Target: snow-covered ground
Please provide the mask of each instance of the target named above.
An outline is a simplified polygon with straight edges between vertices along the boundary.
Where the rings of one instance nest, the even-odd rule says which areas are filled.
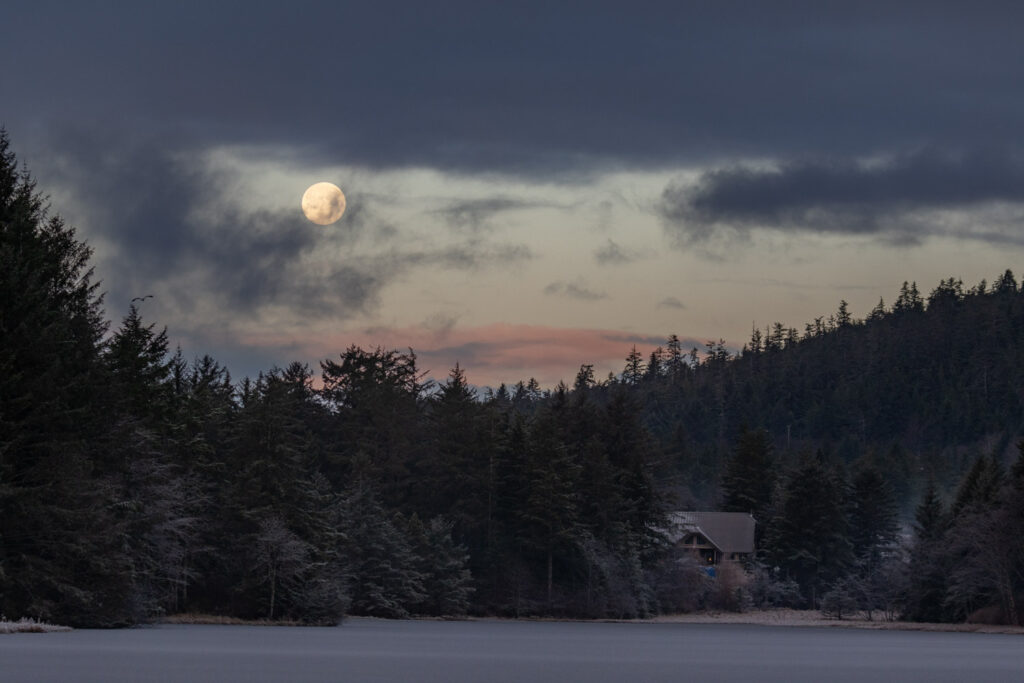
[[[0,634],[21,633],[35,633],[58,632],[71,631],[69,627],[50,624],[30,619],[23,618],[16,621],[10,621],[0,618]]]

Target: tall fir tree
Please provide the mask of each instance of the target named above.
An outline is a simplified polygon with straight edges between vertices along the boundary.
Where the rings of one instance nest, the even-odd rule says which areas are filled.
[[[892,489],[878,471],[868,465],[855,472],[851,486],[850,515],[850,538],[856,558],[865,573],[873,572],[880,564],[885,554],[893,550],[897,541],[899,527],[897,504]]]
[[[97,444],[103,440],[107,426],[98,398],[107,378],[99,356],[104,328],[100,300],[89,263],[91,251],[59,217],[50,217],[30,175],[19,171],[6,131],[0,130],[0,334],[4,340],[0,348],[0,612],[11,618],[27,616],[85,625],[112,625],[128,623],[133,619],[129,589],[130,563],[121,547],[118,521],[110,517],[110,490],[94,474]]]
[[[914,541],[910,551],[909,568],[909,582],[905,603],[904,617],[912,621],[937,622],[946,620],[945,602],[949,565],[945,539],[950,523],[950,519],[938,494],[934,481],[930,482],[915,512]]]
[[[769,560],[800,585],[809,606],[816,607],[826,587],[846,573],[852,565],[853,552],[846,513],[845,483],[823,461],[823,457],[820,453],[815,457],[806,457],[785,482],[777,514],[766,534],[767,553]]]
[[[723,511],[744,512],[752,514],[761,526],[767,523],[765,516],[770,506],[775,486],[776,465],[773,458],[773,449],[770,436],[765,430],[749,430],[745,429],[740,432],[732,458],[728,461],[722,480],[723,497],[722,506]]]

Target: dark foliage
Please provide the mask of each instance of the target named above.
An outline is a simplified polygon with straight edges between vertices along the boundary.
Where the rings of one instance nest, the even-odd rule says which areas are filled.
[[[769,528],[765,543],[769,561],[780,568],[786,577],[796,581],[804,592],[806,604],[811,607],[817,606],[826,586],[847,573],[853,562],[853,550],[850,538],[843,482],[839,474],[825,465],[819,456],[805,459],[789,477],[782,491],[777,513]]]
[[[425,381],[413,351],[350,348],[321,364],[320,390],[309,367],[296,363],[236,382],[209,356],[189,362],[135,306],[109,336],[89,263],[90,251],[45,205],[28,174],[19,172],[5,132],[0,136],[0,613],[92,626],[121,626],[172,612],[194,611],[333,624],[347,612],[375,615],[486,613],[635,617],[668,610],[822,603],[839,617],[854,609],[932,620],[960,619],[993,608],[1008,623],[1019,623],[1024,582],[1024,454],[1006,471],[1007,450],[1024,425],[1024,298],[1011,271],[968,290],[950,278],[924,298],[914,284],[904,284],[891,310],[881,303],[863,320],[854,319],[843,301],[836,314],[797,330],[775,323],[733,355],[722,340],[685,353],[675,335],[647,358],[632,348],[621,374],[597,382],[591,365],[582,365],[573,385],[543,391],[534,379],[478,396],[457,365],[443,385]],[[666,541],[667,513],[674,509],[715,506],[756,515],[760,554],[747,574],[732,566],[715,579]],[[898,519],[918,501],[914,540],[905,559],[899,546]],[[948,513],[942,495],[955,489]]]

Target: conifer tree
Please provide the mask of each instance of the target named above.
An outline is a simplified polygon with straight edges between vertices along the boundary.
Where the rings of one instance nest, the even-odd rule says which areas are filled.
[[[544,567],[547,609],[552,610],[554,591],[554,569],[555,559],[569,554],[580,531],[578,488],[579,464],[566,447],[564,430],[568,406],[567,393],[563,384],[531,424],[527,443],[526,476],[526,494],[519,510],[521,542],[540,557]]]
[[[111,511],[123,529],[122,546],[131,564],[131,585],[129,589],[137,619],[144,619],[163,612],[174,604],[179,590],[185,590],[191,577],[183,565],[187,550],[195,542],[199,525],[195,507],[201,496],[196,480],[180,471],[173,457],[176,451],[171,378],[172,360],[168,360],[166,331],[154,332],[155,325],[145,325],[136,307],[132,305],[129,312],[104,348],[103,360],[110,379],[106,384],[106,414],[110,424],[96,464],[115,502]]]
[[[493,495],[493,467],[489,445],[491,427],[488,413],[468,383],[460,366],[456,364],[445,383],[427,404],[427,419],[425,423],[429,445],[416,465],[420,483],[414,498],[416,510],[429,519],[443,514],[453,523],[459,538],[480,544],[490,512],[489,496]]]
[[[353,345],[341,355],[341,361],[326,360],[321,363],[323,384],[320,396],[327,402],[333,414],[333,439],[336,450],[331,454],[324,472],[337,488],[347,480],[363,478],[372,483],[387,506],[400,507],[407,503],[414,487],[410,467],[423,443],[421,402],[424,388],[414,352],[404,353],[379,348],[368,352]]]
[[[751,430],[743,429],[740,434],[732,457],[728,462],[722,479],[723,499],[722,510],[727,511],[751,513],[762,526],[769,521],[763,517],[770,505],[775,485],[775,464],[773,460],[770,435],[765,430]]]
[[[671,334],[668,339],[666,346],[666,357],[665,362],[666,368],[666,372],[673,382],[678,382],[684,376],[688,366],[686,357],[683,351],[681,342],[679,338],[676,334]]]
[[[953,506],[953,514],[959,514],[972,508],[984,508],[993,502],[1003,481],[1004,473],[1000,464],[993,456],[977,458],[971,468],[963,478],[960,483]]]
[[[110,491],[93,473],[96,451],[108,428],[99,394],[106,381],[99,351],[105,326],[89,260],[91,251],[59,217],[49,217],[43,200],[29,174],[19,172],[6,131],[0,130],[0,335],[4,341],[0,346],[0,612],[9,618],[28,616],[80,625],[117,625],[133,621],[129,585],[130,563],[121,548],[119,524],[110,517]]]
[[[471,573],[467,566],[470,558],[466,547],[455,542],[452,536],[453,524],[441,517],[436,517],[424,525],[415,514],[407,521],[406,532],[420,561],[419,568],[423,577],[424,599],[415,609],[417,613],[438,616],[448,616],[465,614],[470,606],[470,599],[474,591]]]
[[[820,453],[817,457],[806,458],[790,476],[784,486],[777,516],[767,534],[766,545],[770,561],[781,568],[786,575],[799,583],[809,606],[815,606],[827,587],[847,572],[852,562],[852,547],[849,539],[844,484],[831,469],[824,465]]]
[[[610,512],[619,522],[628,539],[607,539],[622,549],[624,540],[646,560],[656,547],[658,535],[652,531],[666,525],[663,501],[655,486],[653,478],[659,463],[657,446],[642,422],[640,405],[623,386],[613,389],[601,414],[598,432],[612,468],[612,482],[617,491],[616,497],[608,501]]]
[[[422,561],[403,529],[405,522],[401,517],[393,518],[379,502],[375,494],[365,482],[357,481],[343,493],[341,512],[342,551],[347,574],[352,611],[357,614],[395,618],[408,616],[411,610],[425,599],[424,575],[420,568]]]
[[[582,364],[577,374],[573,386],[574,392],[581,392],[585,391],[591,387],[596,383],[593,366],[592,364]]]
[[[168,342],[166,329],[156,333],[155,324],[145,325],[136,306],[132,304],[120,327],[113,334],[105,349],[104,358],[112,375],[114,399],[123,409],[137,419],[162,428],[167,422],[173,388],[170,383],[172,359],[168,359]]]
[[[1018,290],[1016,279],[1011,269],[1006,269],[1004,273],[997,278],[993,284],[993,292],[998,295],[1016,294]]]
[[[622,375],[622,383],[629,385],[638,385],[643,378],[646,367],[644,364],[642,354],[633,346],[631,351],[627,357],[625,366]]]
[[[849,527],[851,540],[856,558],[862,566],[863,573],[868,574],[879,566],[884,554],[892,549],[896,542],[898,530],[898,513],[895,499],[891,488],[878,471],[866,465],[855,474],[852,483]]]
[[[904,616],[913,621],[936,622],[945,620],[944,602],[946,595],[948,567],[947,555],[944,541],[950,521],[937,492],[934,481],[929,481],[926,491],[915,512],[915,538],[910,554],[909,583]]]

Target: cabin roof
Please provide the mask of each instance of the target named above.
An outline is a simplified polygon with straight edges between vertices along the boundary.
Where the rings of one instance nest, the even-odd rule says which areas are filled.
[[[689,533],[699,533],[706,538],[722,553],[754,553],[754,541],[755,519],[748,513],[726,512],[684,511],[672,513],[670,519],[675,530],[670,536],[676,543]]]

